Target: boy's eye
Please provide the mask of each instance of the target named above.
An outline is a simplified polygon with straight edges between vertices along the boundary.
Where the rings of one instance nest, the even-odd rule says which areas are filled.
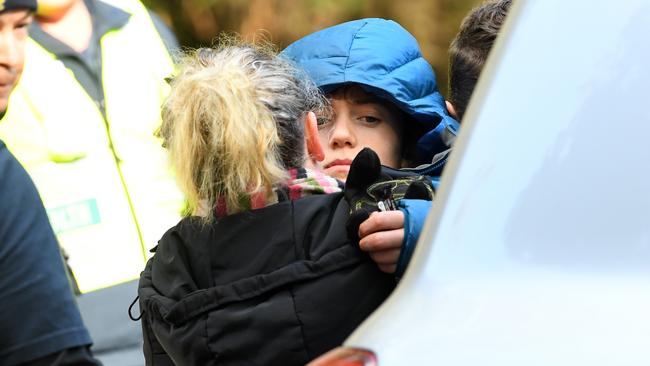
[[[379,123],[381,120],[379,118],[372,116],[362,116],[357,119],[365,123],[374,124]]]
[[[318,118],[317,116],[317,125],[319,126],[323,126],[328,124],[331,122],[331,118],[323,116],[319,116]]]

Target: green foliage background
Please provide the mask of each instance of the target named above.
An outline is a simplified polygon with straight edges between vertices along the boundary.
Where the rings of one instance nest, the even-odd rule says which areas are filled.
[[[367,17],[381,17],[395,20],[412,33],[420,43],[424,55],[430,62],[437,73],[440,90],[446,95],[447,89],[447,49],[463,18],[471,8],[479,4],[481,0],[284,0],[142,0],[146,5],[156,12],[172,27],[182,46],[195,47],[211,45],[220,32],[236,32],[249,41],[261,37],[276,44],[282,48],[301,37],[317,30],[346,21]]]

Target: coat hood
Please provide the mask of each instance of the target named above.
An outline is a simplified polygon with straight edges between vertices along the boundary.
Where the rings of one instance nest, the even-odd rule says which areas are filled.
[[[430,162],[435,154],[449,148],[457,132],[459,125],[447,112],[443,96],[438,91],[435,74],[431,66],[423,57],[417,42],[413,36],[396,22],[389,20],[373,18],[347,22],[327,28],[304,37],[287,47],[282,54],[304,69],[323,92],[328,93],[346,84],[353,83],[360,84],[366,91],[391,102],[427,128],[427,133],[418,139],[418,150],[422,162]]]

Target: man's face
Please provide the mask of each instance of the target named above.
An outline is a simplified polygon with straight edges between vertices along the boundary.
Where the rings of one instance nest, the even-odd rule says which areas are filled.
[[[394,168],[399,168],[401,164],[402,140],[402,126],[405,121],[400,121],[397,113],[389,108],[386,103],[367,93],[359,86],[350,86],[336,91],[329,96],[333,111],[333,117],[319,125],[319,136],[324,149],[325,158],[323,164],[326,174],[342,180],[347,179],[350,163],[365,146],[373,149],[379,157],[382,164]]]
[[[9,96],[17,83],[24,67],[25,45],[27,37],[27,29],[32,20],[32,15],[30,11],[26,10],[8,10],[0,13],[0,113],[3,113],[7,107]]]

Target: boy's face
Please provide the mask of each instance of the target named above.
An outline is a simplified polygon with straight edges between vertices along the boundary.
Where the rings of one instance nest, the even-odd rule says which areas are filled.
[[[386,103],[367,93],[359,86],[349,86],[336,91],[329,96],[333,111],[332,118],[319,124],[319,136],[324,149],[325,158],[323,164],[326,174],[342,180],[347,179],[350,163],[365,146],[373,149],[379,157],[382,164],[394,168],[399,168],[401,164],[402,150],[402,125],[403,121],[399,121],[399,115],[385,104]]]
[[[26,10],[10,10],[8,11],[0,12],[0,113],[4,113],[7,107],[9,96],[17,83],[24,67],[25,45],[27,37],[27,29],[32,20],[32,15],[30,11]]]

